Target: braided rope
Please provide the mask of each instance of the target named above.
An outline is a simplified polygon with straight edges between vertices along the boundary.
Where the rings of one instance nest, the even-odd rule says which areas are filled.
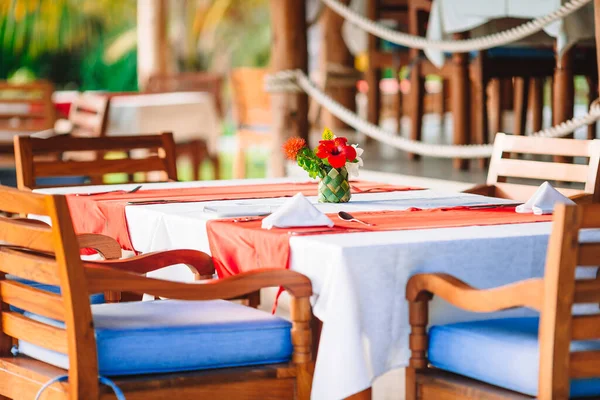
[[[295,92],[304,92],[338,118],[358,131],[374,139],[404,151],[421,155],[442,158],[458,158],[462,159],[489,158],[492,153],[492,145],[441,145],[425,143],[401,137],[392,132],[385,131],[380,127],[365,120],[329,96],[320,89],[300,70],[287,70],[268,75],[265,80],[265,89],[269,92],[286,92],[290,89]],[[600,103],[597,99],[591,104],[589,112],[583,116],[566,121],[557,126],[547,128],[531,135],[535,136],[553,138],[563,137],[583,126],[588,125],[600,119]]]
[[[483,50],[504,45],[518,41],[531,35],[541,30],[546,26],[571,14],[593,0],[572,0],[545,16],[539,17],[514,28],[483,37],[455,41],[451,40],[432,40],[393,30],[375,21],[371,20],[336,0],[320,0],[342,17],[365,31],[392,43],[418,49],[433,49],[450,52],[466,53],[472,51]]]

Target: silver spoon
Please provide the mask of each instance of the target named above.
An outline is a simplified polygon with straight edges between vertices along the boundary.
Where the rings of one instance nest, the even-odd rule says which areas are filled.
[[[367,226],[374,226],[374,224],[368,223],[364,221],[355,218],[355,217],[348,213],[343,211],[339,211],[338,216],[339,218],[345,221],[352,222],[357,222]]]
[[[124,190],[116,190],[101,192],[81,193],[76,194],[76,196],[90,196],[106,194],[113,193],[118,193],[129,194],[134,193],[141,189],[143,185],[140,185],[128,191]]]

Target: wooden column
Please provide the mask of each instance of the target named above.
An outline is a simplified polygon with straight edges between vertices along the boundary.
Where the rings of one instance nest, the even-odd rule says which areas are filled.
[[[322,40],[320,52],[320,68],[323,79],[326,79],[327,69],[329,64],[337,64],[346,67],[354,68],[354,58],[347,47],[342,36],[342,27],[345,20],[340,16],[329,8],[325,6],[323,13],[319,22],[322,36]],[[356,87],[351,88],[332,87],[327,83],[324,90],[334,99],[342,104],[347,108],[354,111],[356,110]],[[346,128],[347,125],[332,115],[327,110],[323,108],[322,119],[323,126],[329,127],[335,131],[335,128]],[[341,3],[348,4],[351,0],[341,0]]]
[[[573,61],[573,48],[564,52],[562,57],[558,57],[558,52],[556,58],[556,66],[554,74],[553,89],[554,94],[552,108],[552,125],[556,126],[572,118],[574,111],[574,76],[572,67]],[[556,162],[573,162],[571,157],[558,156],[554,158]],[[573,137],[573,133],[565,137]]]
[[[471,138],[470,121],[470,95],[468,54],[464,53],[453,53],[452,58],[452,72],[451,81],[452,87],[451,95],[453,115],[453,144],[458,145],[469,144]],[[454,166],[456,169],[467,170],[469,165],[469,160],[463,159],[454,159]],[[458,40],[465,39],[468,35],[464,33],[458,33],[453,36],[454,40]]]
[[[376,36],[369,34],[368,37],[368,68],[365,75],[368,86],[368,92],[367,117],[368,121],[376,125],[379,125],[379,121],[381,108],[381,99],[380,82],[382,77],[382,73],[377,56],[379,44],[379,40]],[[367,0],[367,4],[366,17],[372,20],[378,20],[377,4],[377,0]]]
[[[138,85],[141,91],[145,86],[149,77],[154,74],[163,74],[167,72],[168,66],[169,53],[167,33],[167,0],[138,0],[137,15],[137,28],[138,44],[137,57]]]
[[[600,43],[600,0],[594,0],[595,22],[595,32],[596,46],[597,56],[598,66],[599,72],[598,70],[598,75],[600,78],[600,48],[598,47],[598,43]]]
[[[271,21],[273,34],[271,53],[271,69],[273,73],[283,70],[292,69],[300,69],[307,73],[308,65],[308,57],[306,27],[306,19],[305,0],[270,0]],[[273,114],[273,145],[269,165],[269,176],[281,176],[285,175],[285,161],[281,146],[288,137],[297,136],[308,139],[309,128],[308,119],[308,96],[303,93],[273,93],[271,97]]]

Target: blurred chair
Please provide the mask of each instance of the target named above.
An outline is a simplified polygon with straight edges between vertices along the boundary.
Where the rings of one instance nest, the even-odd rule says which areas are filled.
[[[600,338],[598,306],[600,299],[600,281],[596,276],[600,251],[598,240],[580,242],[580,229],[600,227],[600,205],[568,206],[560,204],[555,209],[551,236],[549,240],[544,277],[526,280],[495,288],[478,290],[453,276],[446,274],[418,274],[409,279],[406,289],[411,327],[410,342],[411,356],[406,373],[406,400],[426,399],[528,399],[553,400],[573,398],[598,398],[600,394]],[[476,313],[489,313],[515,308],[525,307],[539,312],[539,316],[489,319],[428,327],[429,301],[436,295],[456,307]],[[587,311],[578,312],[574,305],[587,307]]]
[[[301,274],[285,269],[256,271],[200,285],[145,278],[143,269],[136,273],[98,263],[87,263],[80,260],[77,241],[65,196],[47,196],[0,186],[0,210],[20,214],[35,214],[50,217],[51,227],[25,225],[1,218],[0,240],[7,244],[0,247],[1,326],[0,333],[0,394],[3,398],[32,399],[42,390],[42,398],[65,399],[96,399],[114,397],[104,385],[109,383],[130,399],[207,398],[262,400],[288,399],[309,400],[313,371],[310,297],[312,293],[310,280]],[[282,286],[292,295],[292,323],[258,310],[222,300],[272,286]],[[170,298],[166,300],[90,305],[89,294],[122,290]],[[5,279],[5,274],[61,287],[58,294]],[[212,262],[206,254],[195,252],[204,256],[204,265],[198,265],[203,273],[212,273]]]
[[[109,113],[109,108],[110,100],[108,96],[84,92],[77,96],[71,105],[68,118],[72,126],[70,134],[75,137],[100,137],[106,135]]]
[[[525,201],[529,199],[536,191],[540,181],[554,181],[584,186],[580,189],[570,188],[556,188],[561,192],[579,203],[600,201],[600,140],[584,140],[515,136],[498,133],[495,140],[486,185],[480,185],[464,192],[469,193]],[[510,158],[510,154],[529,155],[557,156],[578,157],[586,158],[586,164],[568,164],[549,161],[537,161]],[[515,183],[507,182],[508,178],[519,180]],[[525,185],[524,180],[535,181]]]
[[[41,80],[27,84],[12,84],[5,81],[0,81],[0,155],[12,155],[13,149],[13,136],[31,134],[35,132],[53,129],[56,118],[56,111],[52,102],[53,85],[49,82]]]
[[[222,96],[223,86],[223,80],[222,76],[214,73],[206,72],[185,72],[169,75],[154,75],[150,77],[145,91],[153,93],[176,92],[204,92],[209,93],[213,96],[219,119],[223,119],[225,112],[224,112]],[[193,169],[193,180],[200,180],[199,170],[201,165],[205,159],[209,159],[214,169],[215,179],[219,179],[220,167],[218,154],[210,154],[206,141],[202,139],[199,139],[176,144],[178,155],[182,155],[187,154],[190,158]]]
[[[17,179],[18,187],[23,189],[27,188],[31,189],[48,186],[38,180],[47,177],[64,177],[84,175],[92,180],[113,173],[122,173],[130,175],[141,172],[145,173],[159,171],[165,180],[177,180],[177,173],[175,159],[175,148],[172,133],[162,133],[157,135],[150,135],[78,138],[67,135],[60,135],[44,139],[29,137],[16,137],[14,142],[17,168]],[[48,159],[48,155],[64,152],[74,153],[95,151],[104,154],[115,151],[129,154],[138,150],[145,152],[143,158],[108,159],[104,158],[83,161],[55,159]],[[78,182],[74,185],[88,184],[92,182]]]
[[[233,166],[233,178],[238,179],[246,178],[246,151],[250,146],[259,145],[271,148],[273,139],[272,132],[272,117],[270,97],[264,89],[264,79],[268,71],[264,69],[248,68],[237,68],[231,72],[232,95],[237,124],[236,141],[236,149]]]

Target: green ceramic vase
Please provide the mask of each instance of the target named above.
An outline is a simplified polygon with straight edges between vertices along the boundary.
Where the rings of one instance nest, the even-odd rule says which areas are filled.
[[[348,203],[351,197],[350,185],[348,181],[348,173],[345,167],[343,167],[338,169],[332,168],[328,171],[327,175],[319,181],[318,192],[319,190],[318,201],[322,203]]]

